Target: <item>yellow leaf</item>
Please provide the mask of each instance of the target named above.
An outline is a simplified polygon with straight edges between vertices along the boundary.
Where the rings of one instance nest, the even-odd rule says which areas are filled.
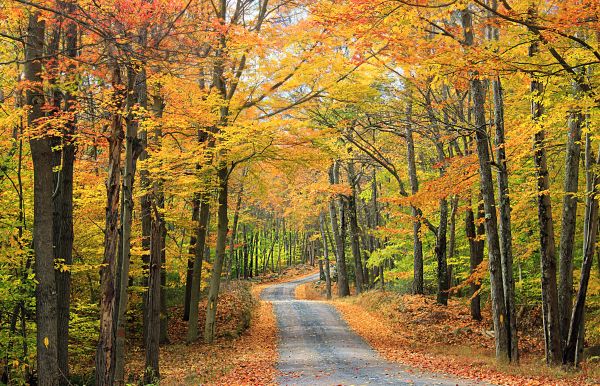
[[[45,347],[48,348],[49,344],[49,340],[48,337],[45,337],[43,342]]]

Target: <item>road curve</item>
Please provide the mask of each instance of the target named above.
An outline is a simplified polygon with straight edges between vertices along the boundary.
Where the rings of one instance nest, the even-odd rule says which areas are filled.
[[[475,385],[475,383],[439,374],[421,372],[415,369],[386,361],[359,336],[351,330],[334,307],[326,302],[295,300],[295,290],[298,285],[308,282],[318,280],[318,273],[304,278],[271,286],[264,289],[261,295],[263,300],[272,302],[279,329],[279,356],[278,369],[281,373],[278,382],[283,385],[363,385],[367,384],[380,385],[388,384],[399,385]]]

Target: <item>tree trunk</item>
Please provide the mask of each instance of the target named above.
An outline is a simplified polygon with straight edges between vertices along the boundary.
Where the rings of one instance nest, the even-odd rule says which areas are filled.
[[[202,266],[206,241],[209,212],[209,194],[205,192],[200,194],[200,204],[198,221],[198,225],[196,231],[196,243],[194,253],[194,261],[190,299],[190,312],[188,322],[187,342],[190,343],[198,339],[198,329],[199,305],[200,294]]]
[[[597,198],[598,190],[597,186],[599,181],[598,174],[591,169],[600,163],[600,150],[598,153],[595,163],[592,158],[589,136],[586,140],[586,172],[587,186],[586,207],[584,229],[584,234],[583,259],[580,277],[580,281],[570,322],[569,331],[567,342],[562,359],[564,364],[577,365],[577,350],[578,342],[583,332],[582,330],[587,292],[595,250],[599,223],[598,216],[598,202]]]
[[[111,112],[112,117],[109,141],[107,191],[107,199],[105,227],[103,267],[101,270],[100,336],[96,354],[96,386],[112,386],[115,382],[115,350],[117,311],[116,294],[116,259],[118,247],[119,235],[118,223],[119,217],[120,173],[120,159],[124,136],[121,115],[119,111],[123,106],[124,95],[119,91],[121,82],[120,69],[116,63],[113,66],[113,77],[112,81],[114,93],[113,97],[115,110]]]
[[[27,116],[27,124],[37,137],[30,139],[30,144],[34,173],[34,228],[33,232],[35,261],[36,293],[37,355],[38,385],[57,385],[60,381],[58,364],[57,307],[57,292],[54,264],[53,241],[53,206],[52,202],[53,188],[52,149],[50,137],[37,129],[38,121],[43,117],[44,95],[42,87],[42,58],[44,54],[44,44],[45,22],[40,19],[40,12],[34,12],[29,17],[27,32],[27,41],[25,47],[25,79],[29,84],[26,93],[26,105],[30,106],[29,112]]]
[[[227,266],[226,275],[227,279],[229,280],[232,268],[232,264],[234,257],[235,247],[235,243],[239,218],[239,214],[243,193],[243,186],[242,184],[238,193],[233,220],[233,224],[230,237],[229,244],[229,261]]]
[[[544,332],[546,348],[546,362],[553,365],[561,363],[561,346],[559,330],[558,297],[556,275],[557,273],[553,222],[546,152],[545,147],[545,132],[542,128],[534,136],[534,161],[536,168],[538,199],[538,216],[539,220],[541,272],[542,302],[544,325]],[[543,85],[539,80],[534,78],[531,83],[531,90],[533,97],[531,112],[533,124],[540,125],[539,121],[543,114],[543,106],[539,99],[543,94]],[[533,43],[530,47],[530,56],[534,56],[538,50],[537,43]]]
[[[509,191],[509,184],[505,146],[504,109],[503,90],[500,78],[498,75],[492,82],[492,87],[494,106],[495,143],[498,168],[497,181],[499,196],[499,232],[502,263],[502,272],[506,312],[507,312],[509,331],[509,340],[512,362],[518,362],[518,341],[515,302],[515,288],[513,270],[512,235],[511,226],[511,211]],[[499,29],[493,25],[488,25],[488,40],[499,41]],[[497,9],[497,1],[492,1],[492,6]]]
[[[76,127],[76,121],[73,117],[67,122],[63,131],[60,169],[57,175],[56,193],[54,195],[54,215],[53,232],[55,251],[54,257],[56,261],[62,260],[68,269],[73,261],[73,183],[75,152],[74,136]],[[68,348],[69,336],[70,303],[71,287],[71,274],[70,269],[56,270],[57,304],[57,316],[58,324],[57,328],[58,368],[61,375],[60,380],[61,385],[67,385],[69,374],[69,352]],[[67,22],[65,33],[65,41],[66,55],[70,58],[77,58],[77,24],[73,22]],[[64,103],[64,111],[68,114],[73,113],[76,101],[74,96],[67,90],[63,95]],[[74,4],[65,4],[65,12],[73,12]],[[73,66],[69,66],[69,70],[74,70]]]
[[[352,192],[348,199],[348,208],[350,228],[351,246],[354,261],[355,271],[355,277],[356,295],[362,292],[364,288],[363,270],[362,265],[359,228],[358,224],[356,183],[357,184],[353,161],[349,161],[347,165],[348,177]]]
[[[585,118],[579,109],[570,113],[569,122],[569,130],[566,147],[564,190],[562,214],[562,225],[560,237],[558,298],[560,325],[561,343],[564,348],[568,339],[569,325],[572,311],[573,289],[573,254],[575,239],[577,212],[577,200],[579,167],[581,147],[580,143],[583,123]],[[574,85],[576,96],[582,91]]]
[[[437,262],[437,278],[438,283],[437,302],[438,304],[447,305],[448,299],[449,281],[448,283],[447,252],[447,231],[448,209],[448,204],[446,198],[440,200],[439,204],[440,212],[440,223],[437,230],[435,251]]]
[[[467,238],[469,243],[470,257],[470,272],[473,276],[483,260],[484,246],[483,236],[485,231],[483,223],[478,221],[478,225],[476,227],[473,211],[471,207],[471,200],[469,200],[465,218],[465,229]],[[481,311],[480,298],[479,291],[481,286],[479,278],[475,280],[472,276],[470,284],[471,293],[470,306],[471,315],[474,320],[482,320]],[[478,206],[478,220],[483,219],[484,211],[481,203]]]
[[[338,216],[335,203],[336,199],[332,198],[329,203],[329,207],[331,222],[331,227],[337,252],[336,254],[337,264],[337,273],[338,295],[340,297],[344,297],[350,295],[345,259],[344,231],[345,227],[343,204],[340,199],[340,203],[341,224],[338,224]],[[339,183],[339,164],[337,161],[330,167],[330,183],[335,184]]]
[[[162,217],[155,206],[155,212],[151,227],[151,250],[149,264],[149,276],[147,293],[145,297],[145,309],[147,314],[146,319],[144,337],[145,361],[144,384],[156,384],[160,378],[159,365],[160,324],[161,282],[160,282],[162,251],[164,247],[162,235],[164,232],[164,225]]]
[[[411,205],[411,214],[413,218],[413,258],[414,262],[413,289],[413,294],[424,294],[423,264],[423,259],[422,242],[420,238],[420,233],[421,221],[420,223],[421,211],[416,207]],[[416,168],[415,153],[412,125],[412,103],[409,102],[407,109],[407,120],[405,133],[407,146],[407,162],[410,186],[412,195],[416,194],[419,188]]]
[[[326,296],[328,300],[332,298],[331,282],[330,267],[330,263],[328,249],[328,245],[326,233],[325,218],[325,214],[321,213],[319,217],[319,221],[321,237],[323,246],[323,252],[325,263],[325,270],[326,292]]]
[[[133,196],[134,179],[137,159],[141,151],[137,136],[137,123],[133,115],[134,106],[137,102],[137,91],[136,83],[138,74],[130,64],[127,68],[128,85],[127,89],[126,106],[127,111],[126,122],[125,155],[125,161],[122,179],[122,192],[121,201],[122,212],[120,261],[117,267],[117,317],[117,325],[115,353],[115,383],[124,385],[125,335],[125,317],[128,301],[127,290],[129,279],[130,253],[131,239],[132,216],[134,203]]]
[[[473,110],[475,118],[475,130],[477,154],[479,162],[480,188],[483,197],[485,213],[485,225],[488,249],[490,278],[492,309],[496,347],[496,358],[501,362],[507,362],[511,361],[508,325],[508,320],[505,306],[500,245],[498,234],[498,224],[496,212],[490,154],[488,145],[489,141],[485,111],[485,93],[482,81],[477,73],[471,74],[470,85],[473,102]],[[472,46],[474,42],[472,19],[471,11],[465,10],[462,14],[462,23],[464,31],[466,46]]]
[[[195,251],[197,240],[197,232],[192,232],[190,239],[190,245],[188,253],[190,257],[188,258],[186,276],[186,283],[184,301],[184,308],[183,321],[189,321],[189,320],[192,286],[194,266],[194,261]],[[195,192],[192,202],[192,223],[197,223],[199,218],[200,198],[200,194]]]
[[[228,218],[227,214],[228,210],[227,204],[228,192],[228,167],[224,164],[219,166],[217,174],[219,184],[218,199],[218,211],[217,238],[216,253],[210,283],[206,316],[206,321],[204,333],[204,339],[206,343],[212,343],[215,335],[217,304],[223,263],[225,256],[225,249],[227,238],[228,222]]]

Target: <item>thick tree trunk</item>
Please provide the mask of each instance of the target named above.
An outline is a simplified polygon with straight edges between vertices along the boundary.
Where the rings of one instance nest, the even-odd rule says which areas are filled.
[[[126,108],[128,113],[126,117],[125,160],[122,181],[122,188],[121,241],[120,261],[117,267],[118,289],[117,296],[117,319],[115,377],[115,383],[124,384],[125,339],[125,317],[128,301],[127,291],[129,280],[132,217],[134,204],[133,199],[134,178],[136,169],[136,162],[141,150],[137,137],[137,122],[133,115],[134,104],[136,104],[138,92],[136,84],[138,73],[129,65],[127,70],[128,82],[128,94],[126,98]]]
[[[160,323],[160,315],[161,293],[160,289],[161,285],[160,279],[163,242],[164,225],[162,217],[155,208],[155,213],[152,220],[151,229],[151,250],[149,264],[149,276],[147,293],[145,297],[145,309],[147,314],[146,319],[144,335],[145,363],[144,384],[156,384],[160,378],[159,363]]]
[[[502,271],[506,312],[507,312],[509,331],[511,358],[511,362],[518,362],[518,341],[515,302],[515,288],[513,270],[512,235],[511,226],[511,208],[509,192],[509,187],[507,163],[505,147],[504,113],[503,90],[499,76],[492,81],[494,105],[496,161],[498,165],[497,181],[499,196],[499,231],[502,262]]]
[[[573,255],[575,239],[577,212],[577,200],[579,167],[581,148],[582,127],[585,118],[579,109],[570,113],[569,122],[569,129],[566,147],[564,190],[562,214],[562,225],[560,237],[558,298],[561,341],[563,348],[568,338],[569,326],[572,311],[573,289]],[[575,93],[578,94],[582,91],[575,85]]]
[[[495,131],[496,161],[498,166],[497,175],[497,180],[499,199],[499,232],[502,263],[502,271],[505,299],[505,305],[508,319],[511,362],[518,362],[518,342],[515,303],[515,290],[513,270],[512,236],[511,225],[511,212],[506,151],[504,120],[504,109],[503,90],[500,77],[496,76],[492,82],[492,89],[494,105],[494,121]],[[491,23],[486,27],[488,40],[499,41],[499,29]],[[490,5],[495,9],[497,8],[497,1],[493,0]],[[494,17],[493,12],[489,16]]]
[[[117,313],[116,291],[117,287],[116,282],[117,256],[119,236],[118,222],[119,218],[120,174],[120,159],[124,136],[121,115],[118,111],[122,108],[124,96],[118,90],[121,85],[120,70],[117,64],[113,64],[113,77],[112,82],[116,90],[113,98],[115,111],[112,112],[112,117],[109,141],[107,191],[107,198],[104,245],[103,267],[101,271],[100,335],[96,355],[96,386],[112,386],[115,382],[115,349]]]
[[[540,239],[540,245],[542,302],[546,351],[546,363],[555,365],[561,362],[561,345],[559,327],[558,302],[558,294],[556,276],[557,272],[553,222],[547,161],[545,146],[545,131],[541,129],[534,135],[534,161],[536,168],[538,199],[538,211]],[[541,82],[534,78],[531,83],[531,90],[533,97],[531,112],[533,123],[538,125],[543,113],[543,105],[539,100],[543,93],[543,86]],[[537,42],[530,46],[530,57],[537,53]]]
[[[472,74],[470,84],[473,102],[473,109],[475,120],[475,131],[477,152],[479,163],[480,187],[484,202],[485,216],[485,225],[487,240],[489,263],[492,309],[496,347],[496,358],[501,362],[510,362],[509,328],[504,296],[501,254],[498,233],[498,224],[496,211],[490,153],[488,145],[489,141],[485,111],[485,93],[482,80],[478,78],[478,74]],[[462,14],[462,22],[467,47],[473,45],[473,33],[472,16],[469,10],[464,10]]]
[[[52,202],[53,188],[52,149],[50,137],[37,129],[38,120],[43,118],[44,95],[42,87],[42,58],[44,54],[44,42],[45,22],[40,19],[40,12],[35,12],[30,15],[27,30],[27,41],[25,47],[25,79],[29,84],[26,93],[26,105],[30,106],[27,118],[27,123],[30,129],[37,137],[30,139],[30,144],[34,173],[34,228],[33,232],[35,261],[36,293],[37,355],[38,385],[58,385],[60,381],[58,362],[57,309],[57,292],[54,264],[53,241],[53,206]]]
[[[219,184],[218,191],[218,207],[217,211],[218,215],[217,234],[216,254],[211,275],[206,314],[206,320],[204,332],[204,341],[207,343],[212,343],[215,337],[217,305],[223,264],[225,256],[225,248],[227,239],[228,221],[228,208],[227,204],[228,194],[228,170],[226,165],[220,165],[217,174]]]
[[[55,258],[56,261],[62,260],[68,269],[56,270],[57,303],[57,316],[58,324],[57,328],[58,368],[61,375],[60,380],[61,385],[67,385],[69,374],[69,350],[68,346],[69,338],[70,303],[71,287],[71,274],[69,269],[73,259],[73,185],[75,150],[74,136],[77,122],[73,116],[66,124],[63,133],[60,169],[57,175],[56,193],[54,195],[54,217],[53,230]],[[77,25],[73,22],[68,22],[65,31],[65,43],[66,55],[70,58],[75,58],[77,54]],[[74,114],[75,98],[69,91],[63,93],[64,105],[63,109],[68,114]],[[64,6],[67,12],[72,11],[74,7],[71,3]],[[74,70],[73,66],[69,66],[69,70]]]

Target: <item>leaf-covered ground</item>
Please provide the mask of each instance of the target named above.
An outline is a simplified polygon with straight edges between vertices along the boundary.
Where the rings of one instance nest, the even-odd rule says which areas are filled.
[[[520,334],[521,365],[517,366],[501,366],[495,363],[493,334],[488,310],[484,310],[483,321],[478,322],[471,319],[467,305],[462,300],[450,299],[448,307],[438,306],[433,298],[426,296],[402,295],[392,292],[370,291],[355,298],[335,299],[332,303],[341,313],[351,328],[365,339],[387,359],[428,371],[442,372],[468,378],[506,385],[583,385],[600,384],[600,370],[597,364],[584,364],[581,371],[573,373],[545,367],[543,357],[543,341],[529,331]],[[323,299],[323,286],[310,283],[298,289],[295,295],[305,299]]]

